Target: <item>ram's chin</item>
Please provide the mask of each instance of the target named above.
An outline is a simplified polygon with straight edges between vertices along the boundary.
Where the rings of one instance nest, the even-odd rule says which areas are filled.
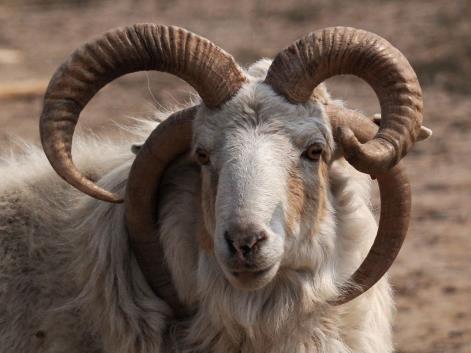
[[[267,285],[273,280],[277,273],[279,267],[278,263],[267,268],[259,270],[253,271],[236,271],[224,270],[226,277],[232,286],[238,289],[248,291],[255,291],[261,289]]]

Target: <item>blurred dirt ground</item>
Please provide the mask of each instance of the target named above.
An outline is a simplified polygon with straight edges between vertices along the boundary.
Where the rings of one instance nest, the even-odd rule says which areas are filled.
[[[394,329],[397,349],[403,353],[471,353],[471,343],[471,162],[471,1],[412,0],[378,1],[319,0],[315,1],[297,0],[246,0],[232,1],[210,0],[62,0],[0,0],[0,144],[4,150],[21,139],[38,142],[37,124],[41,106],[40,96],[52,73],[71,51],[85,41],[111,28],[141,22],[151,22],[181,26],[207,37],[234,55],[241,64],[248,64],[262,57],[270,57],[299,37],[318,28],[335,25],[352,26],[376,32],[396,45],[409,59],[416,70],[423,86],[425,99],[425,124],[435,132],[432,139],[416,146],[406,159],[414,190],[414,212],[409,237],[392,271],[392,281],[395,287],[398,311]],[[128,117],[148,115],[160,104],[170,105],[187,100],[188,85],[166,74],[138,73],[120,79],[100,92],[83,113],[81,127],[105,134],[116,132],[116,122],[125,122]],[[349,106],[361,109],[368,113],[378,112],[379,108],[372,90],[359,80],[347,77],[330,80],[327,84],[335,96],[346,100]]]

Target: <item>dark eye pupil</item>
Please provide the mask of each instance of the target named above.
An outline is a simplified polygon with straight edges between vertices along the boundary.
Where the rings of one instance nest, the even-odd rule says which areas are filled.
[[[321,148],[318,146],[312,146],[310,147],[309,147],[306,154],[309,159],[314,160],[319,160],[320,156],[322,152],[322,148]]]
[[[198,160],[201,164],[207,164],[209,160],[209,156],[208,155],[205,151],[199,150],[196,152]]]

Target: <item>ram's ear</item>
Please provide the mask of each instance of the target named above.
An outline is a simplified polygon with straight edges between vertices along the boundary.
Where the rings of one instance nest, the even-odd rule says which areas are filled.
[[[417,141],[415,142],[418,142],[426,140],[432,136],[432,134],[433,134],[431,129],[424,126],[421,126],[419,133],[417,137]],[[379,126],[380,124],[381,118],[381,114],[374,114],[371,118],[375,124]]]

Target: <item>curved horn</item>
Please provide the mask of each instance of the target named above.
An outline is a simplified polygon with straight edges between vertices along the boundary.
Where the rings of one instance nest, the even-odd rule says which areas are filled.
[[[121,28],[111,31],[77,49],[58,69],[51,80],[44,99],[44,106],[40,121],[40,131],[43,148],[50,162],[57,173],[69,183],[84,193],[99,199],[112,202],[121,202],[117,196],[99,187],[83,175],[74,165],[71,156],[72,136],[81,111],[99,89],[118,77],[128,73],[145,70],[155,70],[171,73],[186,81],[196,89],[206,106],[212,108],[220,106],[235,94],[245,80],[244,74],[231,56],[206,39],[180,28],[149,24],[139,24],[133,26]]]
[[[386,40],[372,33],[352,28],[342,27],[333,27],[316,31],[297,41],[277,55],[272,64],[265,80],[275,91],[293,103],[304,103],[309,99],[315,87],[328,78],[341,74],[353,74],[363,79],[370,84],[376,93],[380,102],[382,119],[381,126],[374,139],[361,144],[352,132],[346,128],[337,138],[346,153],[346,158],[357,170],[374,175],[383,173],[396,164],[408,151],[416,141],[422,122],[422,93],[416,75],[406,58]]]
[[[131,168],[127,183],[125,201],[125,221],[134,255],[148,283],[156,295],[164,299],[174,310],[177,315],[183,314],[184,306],[179,302],[177,293],[171,281],[171,276],[163,257],[158,257],[164,253],[160,241],[155,233],[157,228],[157,214],[156,209],[160,179],[166,169],[175,158],[190,150],[192,135],[192,122],[198,107],[196,106],[173,114],[154,130],[140,149]]]
[[[346,287],[339,297],[329,302],[334,305],[343,304],[355,298],[368,290],[386,273],[394,261],[400,250],[408,230],[411,207],[411,197],[410,184],[401,164],[401,162],[385,173],[376,175],[380,190],[381,210],[378,231],[374,242],[366,258],[352,276]],[[374,137],[377,131],[377,125],[358,112],[333,105],[327,105],[326,110],[334,132],[334,137],[337,141],[342,128],[346,126],[353,132],[358,140],[363,143]]]

